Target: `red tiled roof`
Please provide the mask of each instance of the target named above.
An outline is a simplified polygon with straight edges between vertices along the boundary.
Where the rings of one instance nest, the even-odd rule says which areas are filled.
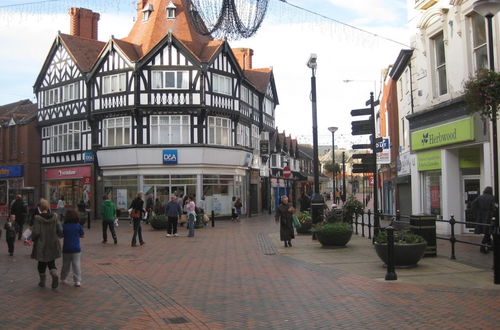
[[[33,104],[29,99],[23,100],[1,106],[0,107],[0,125],[7,123],[11,118],[15,119],[16,123],[23,123],[28,122],[32,119],[35,118],[38,110],[37,104]]]
[[[272,69],[268,68],[260,68],[262,69],[257,69],[245,70],[244,73],[245,77],[257,88],[257,90],[265,94],[267,92],[267,88],[270,82],[271,77]]]
[[[131,62],[137,62],[140,58],[138,46],[135,45],[126,41],[119,39],[113,39],[114,43],[119,47],[128,58]]]
[[[209,36],[204,36],[196,32],[194,27],[188,17],[186,7],[185,0],[149,0],[148,3],[154,7],[147,22],[143,22],[142,17],[143,13],[141,11],[128,36],[123,40],[138,46],[138,56],[141,58],[148,54],[167,34],[170,29],[173,35],[190,49],[196,57],[200,59],[205,57],[203,54],[207,44],[214,39]],[[167,14],[166,7],[170,1],[176,6],[176,15],[175,19],[167,19]]]
[[[92,67],[97,60],[106,43],[96,40],[92,39],[88,39],[70,35],[60,33],[59,36],[68,51],[74,59],[79,68],[84,72],[91,71]]]

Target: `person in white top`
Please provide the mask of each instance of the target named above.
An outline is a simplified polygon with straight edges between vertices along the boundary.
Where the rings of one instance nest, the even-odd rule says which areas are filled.
[[[59,200],[58,199],[57,208],[57,212],[60,218],[60,220],[61,222],[64,216],[65,210],[65,205],[66,205],[64,200],[64,196],[61,196]]]
[[[189,230],[188,237],[194,237],[194,227],[196,216],[196,211],[195,213],[196,206],[193,200],[189,197],[188,197],[186,205],[186,209],[188,216],[188,222]]]

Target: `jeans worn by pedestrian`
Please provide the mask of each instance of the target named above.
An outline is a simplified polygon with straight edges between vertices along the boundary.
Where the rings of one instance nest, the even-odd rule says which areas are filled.
[[[103,239],[103,243],[106,243],[107,241],[107,229],[109,228],[110,231],[115,244],[117,243],[117,235],[116,235],[114,222],[110,222],[104,221],[102,223]]]
[[[178,234],[177,233],[177,231],[178,217],[174,217],[168,216],[167,227],[167,234],[172,235]]]
[[[61,275],[60,277],[62,281],[65,281],[68,275],[71,268],[73,272],[73,279],[74,283],[79,285],[81,281],[81,269],[80,265],[81,265],[80,261],[81,253],[63,253],[63,263],[61,271]]]
[[[133,218],[133,225],[134,231],[131,245],[134,246],[136,245],[136,238],[138,235],[139,242],[142,246],[144,243],[142,235],[141,219],[139,218]]]
[[[14,252],[15,238],[16,237],[7,237],[6,239],[8,247],[8,252],[10,256],[12,256]]]
[[[194,227],[195,219],[195,215],[191,213],[189,214],[188,215],[188,224],[189,228],[188,237],[194,237],[194,231],[195,231]]]

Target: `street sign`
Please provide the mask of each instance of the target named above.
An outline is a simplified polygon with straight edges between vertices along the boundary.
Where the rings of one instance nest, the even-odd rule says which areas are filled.
[[[383,138],[382,137],[378,137],[375,139],[375,143],[377,144],[383,142]],[[370,136],[370,142],[373,142],[373,136]]]
[[[362,149],[371,149],[372,145],[370,144],[355,144],[351,146],[353,150]]]
[[[374,123],[373,118],[371,115],[370,118],[366,120],[356,121],[354,121],[350,124],[352,124],[352,135],[360,135],[373,134],[374,130]]]
[[[374,155],[370,153],[365,153],[367,154],[353,154],[352,157],[354,159],[361,159],[363,163],[373,163],[375,159]]]
[[[353,164],[352,173],[374,173],[374,164]]]
[[[364,108],[362,109],[355,109],[351,110],[351,116],[359,116],[368,115],[372,115],[372,109],[370,108]]]
[[[283,177],[285,178],[289,178],[291,175],[291,171],[289,167],[287,166],[286,165],[283,169]]]
[[[374,101],[373,104],[374,107],[379,105],[380,103],[380,101],[378,100],[376,101]],[[365,103],[366,107],[367,106],[371,104],[371,98],[369,101],[368,99]]]

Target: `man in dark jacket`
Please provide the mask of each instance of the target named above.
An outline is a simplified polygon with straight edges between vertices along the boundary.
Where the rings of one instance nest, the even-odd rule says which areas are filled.
[[[491,246],[491,226],[490,228],[492,218],[495,213],[495,199],[493,195],[492,187],[489,186],[484,189],[483,194],[476,198],[472,203],[472,209],[475,215],[476,222],[486,224],[484,225],[477,225],[475,229],[475,233],[480,234],[484,234],[482,241],[482,245],[480,248],[480,252],[484,253],[488,253],[488,249],[487,245]]]
[[[14,214],[16,217],[17,228],[18,234],[18,240],[20,240],[22,235],[25,218],[27,211],[26,205],[25,205],[21,195],[17,194],[14,202],[11,207],[11,214]]]
[[[178,236],[177,233],[177,229],[178,219],[181,214],[182,214],[182,210],[179,204],[176,200],[177,200],[177,197],[173,194],[172,193],[170,200],[167,204],[166,208],[165,213],[168,219],[167,226],[167,232],[166,237],[174,236]]]

